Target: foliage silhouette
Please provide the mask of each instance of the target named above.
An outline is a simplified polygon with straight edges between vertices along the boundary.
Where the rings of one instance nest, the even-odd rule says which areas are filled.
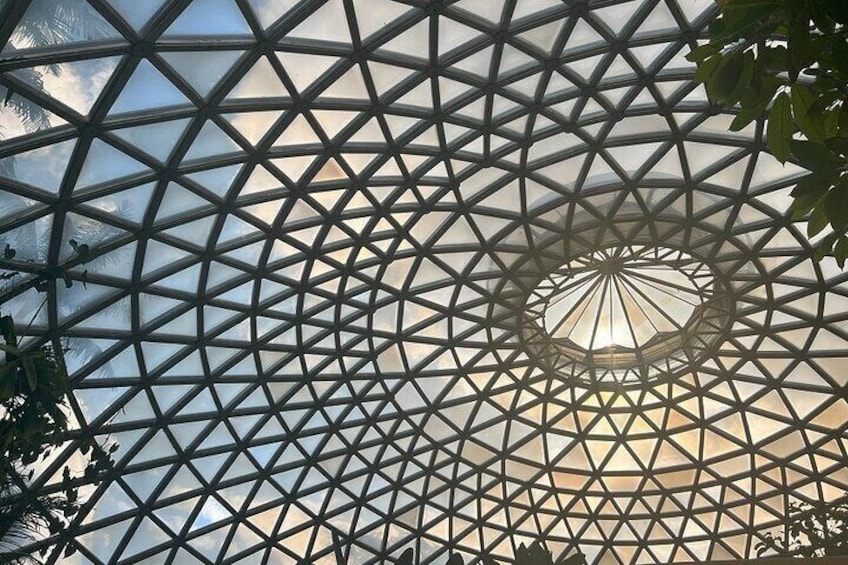
[[[521,542],[516,552],[515,560],[511,565],[586,565],[585,554],[579,553],[554,561],[551,552],[546,549],[542,543],[537,541],[528,546]],[[414,552],[412,548],[407,548],[396,561],[396,565],[414,565]],[[459,554],[452,554],[445,565],[464,565],[464,559]],[[499,562],[488,556],[483,556],[481,560],[484,565],[501,565]]]
[[[65,399],[69,384],[62,354],[49,344],[33,350],[21,349],[13,319],[7,315],[0,319],[0,330],[4,342],[0,348],[6,358],[0,366],[0,430],[0,562],[25,563],[32,559],[21,547],[43,533],[58,534],[79,509],[78,484],[80,480],[96,484],[100,476],[112,466],[111,454],[117,450],[117,444],[105,447],[92,438],[83,439],[78,448],[89,460],[81,478],[73,476],[69,466],[64,467],[61,489],[58,493],[45,493],[29,487],[34,474],[33,465],[50,457],[52,450],[59,449],[65,441],[68,430]]]
[[[91,7],[79,0],[33,0],[29,5],[25,14],[15,29],[15,39],[21,48],[35,48],[76,41],[104,39],[114,31],[103,18],[95,16]],[[26,131],[31,132],[50,127],[49,113],[36,102],[16,92],[13,86],[7,83],[5,88],[0,85],[0,96],[3,100],[3,105],[9,107],[20,119]],[[17,78],[40,92],[44,92],[43,72],[33,68],[25,68],[14,71]],[[45,71],[55,76],[60,76],[60,69],[55,65],[46,65]],[[7,58],[13,59],[18,55],[9,44]]]
[[[793,188],[792,215],[797,220],[808,216],[807,233],[812,238],[823,232],[829,225],[831,229],[817,244],[816,259],[832,253],[842,268],[848,256],[848,26],[848,1],[826,0],[718,0],[722,14],[709,27],[709,43],[693,49],[686,57],[698,65],[695,79],[704,83],[711,102],[739,109],[729,129],[737,132],[768,113],[767,137],[769,149],[779,161],[793,160],[812,171]]]
[[[792,503],[789,508],[789,517],[787,527],[782,534],[766,533],[765,540],[757,544],[756,549],[758,557],[772,551],[785,556],[798,556],[806,558],[838,556],[848,556],[848,492],[844,497],[832,502],[818,505]]]
[[[114,464],[110,456],[117,450],[118,444],[102,445],[92,438],[83,438],[76,447],[88,461],[80,478],[65,465],[59,490],[42,491],[38,484],[33,488],[34,465],[48,459],[67,439],[68,428],[66,396],[69,389],[69,380],[63,357],[67,350],[48,343],[34,349],[23,348],[20,342],[15,322],[11,316],[3,316],[0,320],[1,350],[4,358],[0,366],[0,563],[22,563],[36,562],[24,547],[45,533],[56,536],[80,509],[79,484],[84,483],[97,484],[100,477]],[[34,277],[22,283],[43,292],[52,279],[64,279],[66,287],[74,284],[64,266],[53,270],[37,268]],[[7,243],[0,260],[0,269],[14,268],[18,251]],[[84,261],[88,258],[88,246],[73,241],[75,260]],[[16,271],[8,270],[2,275],[7,282],[15,279]]]

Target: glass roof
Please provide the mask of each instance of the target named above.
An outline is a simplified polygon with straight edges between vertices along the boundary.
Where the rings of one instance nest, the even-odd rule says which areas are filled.
[[[0,168],[0,247],[15,247],[16,283],[6,285],[0,309],[32,322],[29,341],[67,339],[75,434],[66,447],[38,469],[33,488],[58,488],[64,464],[82,465],[73,442],[90,437],[119,443],[116,468],[99,487],[83,487],[88,502],[66,531],[50,541],[49,563],[336,563],[337,551],[352,564],[382,562],[413,546],[423,563],[444,563],[450,550],[507,561],[518,544],[544,538],[557,556],[579,548],[595,564],[663,563],[748,557],[763,534],[780,523],[791,502],[831,500],[847,489],[848,278],[829,257],[816,264],[804,227],[787,216],[791,186],[803,169],[780,165],[765,149],[762,119],[739,133],[726,131],[734,113],[712,108],[685,58],[716,11],[711,0],[15,0],[0,2]],[[580,318],[566,322],[573,303],[587,305]],[[83,258],[69,241],[90,249]]]

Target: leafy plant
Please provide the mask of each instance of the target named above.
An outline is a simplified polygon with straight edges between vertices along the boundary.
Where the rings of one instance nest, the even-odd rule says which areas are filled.
[[[560,559],[554,562],[553,557],[551,552],[547,550],[541,542],[534,542],[529,547],[522,543],[518,547],[513,565],[586,565],[585,555],[580,552],[569,557]],[[410,547],[404,551],[396,562],[397,565],[414,565],[414,552]],[[461,556],[457,554],[453,554],[447,561],[447,565],[464,565],[464,561]],[[499,562],[485,555],[482,559],[483,565],[500,565]]]
[[[692,50],[686,57],[698,65],[695,79],[703,83],[711,102],[739,109],[729,129],[736,132],[768,114],[767,143],[774,156],[782,162],[792,159],[812,172],[793,187],[793,219],[808,217],[807,234],[812,238],[830,226],[831,230],[818,244],[816,259],[832,253],[842,268],[848,256],[848,40],[848,2],[829,0],[717,0],[722,13],[709,27],[709,42]]]
[[[67,440],[68,429],[66,396],[70,387],[64,360],[67,347],[58,348],[51,344],[32,349],[22,347],[18,338],[15,322],[9,315],[0,318],[0,334],[3,342],[0,346],[0,485],[0,563],[33,563],[31,555],[22,548],[43,534],[57,535],[80,509],[79,486],[81,482],[97,484],[100,478],[113,464],[111,457],[118,444],[102,445],[92,438],[79,439],[79,451],[89,459],[80,478],[65,466],[60,486],[44,491],[31,484],[34,474],[33,465],[45,459]],[[33,276],[19,286],[29,286],[40,292],[46,291],[52,280],[61,279],[68,288],[73,284],[65,264],[53,270],[16,261],[17,251],[7,243],[0,259],[0,268],[9,269],[1,275],[3,280],[14,281],[20,274],[16,267],[27,268]],[[88,261],[89,246],[70,240],[74,253],[71,264]]]
[[[33,476],[32,465],[49,456],[51,451],[64,443],[68,429],[65,398],[68,391],[68,378],[61,352],[48,345],[32,350],[22,349],[18,341],[14,320],[7,315],[0,319],[0,333],[4,342],[0,346],[5,358],[0,367],[0,480],[0,561],[23,564],[31,559],[20,547],[42,533],[58,534],[69,519],[80,510],[77,481],[69,467],[65,466],[60,492],[44,493],[28,488]],[[117,448],[117,443],[105,448],[92,439],[82,440],[80,450],[90,458],[82,476],[85,481],[95,483],[112,465],[111,455]]]
[[[790,504],[788,525],[783,533],[779,534],[768,532],[764,535],[765,540],[756,545],[757,556],[762,556],[770,551],[787,556],[801,556],[807,558],[833,556],[848,556],[848,492],[846,496],[836,501],[815,506],[810,504]]]

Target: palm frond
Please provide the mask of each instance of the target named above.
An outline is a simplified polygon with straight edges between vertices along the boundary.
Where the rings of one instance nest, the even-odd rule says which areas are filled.
[[[27,47],[36,47],[76,41],[102,39],[111,35],[115,30],[86,3],[81,0],[33,0],[24,16],[16,29],[19,40]]]
[[[49,113],[43,108],[35,102],[14,92],[5,105],[9,107],[19,117],[27,132],[34,132],[49,128],[50,124]],[[37,78],[39,84],[33,85],[37,88],[42,88],[41,84],[41,77],[37,72],[32,69],[24,69],[20,72],[29,72]],[[6,88],[0,87],[0,95],[5,101],[9,92]]]

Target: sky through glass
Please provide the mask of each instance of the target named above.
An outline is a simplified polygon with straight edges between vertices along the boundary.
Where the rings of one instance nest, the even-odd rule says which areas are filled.
[[[90,437],[119,443],[116,468],[99,487],[82,488],[89,501],[67,530],[51,541],[48,563],[336,563],[335,547],[352,563],[379,563],[413,546],[424,563],[444,563],[450,550],[508,560],[519,542],[544,538],[557,556],[581,549],[592,563],[628,565],[748,557],[763,533],[779,524],[791,502],[833,500],[847,490],[848,279],[829,258],[816,264],[802,224],[787,216],[791,188],[803,169],[778,163],[765,149],[763,119],[731,134],[732,112],[712,108],[685,58],[716,11],[709,0],[14,0],[0,3],[0,149],[0,246],[18,250],[0,272],[22,273],[5,286],[0,311],[32,322],[28,342],[67,339],[74,437],[37,470],[32,488],[57,488],[74,441]],[[84,262],[69,241],[90,246]],[[65,560],[62,546],[78,550]]]

